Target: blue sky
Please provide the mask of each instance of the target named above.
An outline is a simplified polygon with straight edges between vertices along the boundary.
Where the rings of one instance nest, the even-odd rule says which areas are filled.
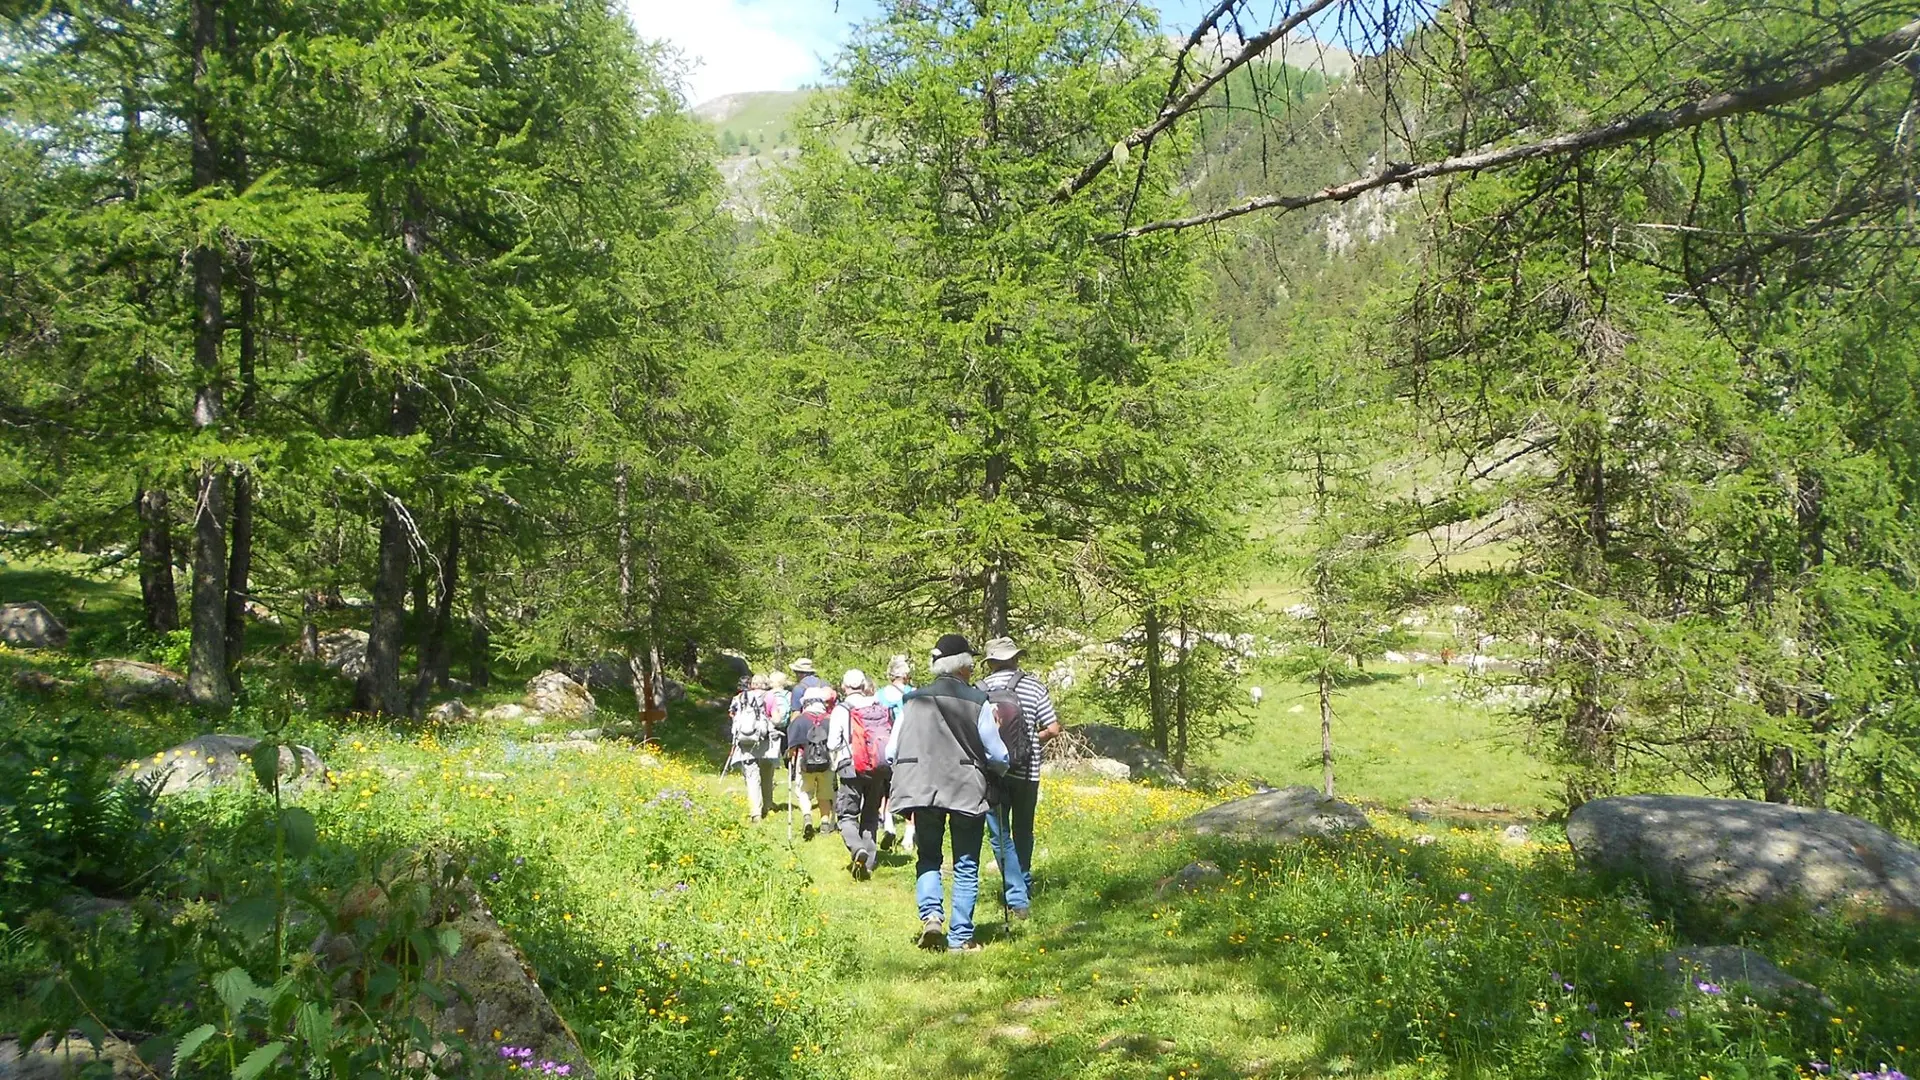
[[[820,80],[824,59],[833,56],[851,24],[874,14],[880,6],[878,0],[625,0],[641,37],[671,42],[691,65],[687,77],[689,101],[696,104],[720,95],[748,91],[790,89]],[[1154,0],[1165,25],[1185,31],[1209,5],[1205,0]]]

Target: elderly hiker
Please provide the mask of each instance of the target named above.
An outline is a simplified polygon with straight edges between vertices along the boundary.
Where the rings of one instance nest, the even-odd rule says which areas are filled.
[[[989,672],[979,686],[996,704],[998,730],[1009,747],[1009,768],[1000,782],[1002,811],[990,820],[993,848],[1005,884],[1004,901],[1011,917],[1025,919],[1028,915],[1034,843],[1034,817],[1038,799],[1043,745],[1062,734],[1062,728],[1047,688],[1037,677],[1018,667],[1023,650],[1011,638],[1003,637],[987,642],[986,663]]]
[[[803,816],[803,839],[812,840],[816,834],[815,816],[817,811],[820,827],[829,827],[831,822],[833,783],[830,720],[835,701],[833,689],[823,684],[802,691],[801,708],[790,719],[786,733],[786,749],[789,766],[789,790]]]
[[[922,927],[917,943],[923,948],[959,952],[975,950],[973,917],[979,886],[979,854],[989,808],[989,779],[1005,769],[1008,751],[1000,739],[992,703],[969,683],[974,669],[973,648],[961,634],[946,634],[938,640],[932,652],[934,681],[907,695],[884,756],[893,769],[890,787],[892,806],[915,815],[917,864],[916,895]],[[952,922],[944,931],[943,845],[950,834],[953,854]]]
[[[741,680],[741,689],[729,704],[731,751],[726,765],[739,767],[744,780],[750,819],[758,822],[770,811],[773,799],[773,779],[781,753],[780,738],[767,712],[766,701],[769,691],[769,679],[762,674]]]
[[[844,697],[831,713],[829,743],[839,784],[833,807],[839,830],[850,856],[849,871],[855,880],[869,880],[879,861],[875,832],[891,775],[883,756],[894,725],[894,713],[876,696],[870,679],[858,668],[846,671],[841,687]]]
[[[802,710],[804,693],[815,688],[831,690],[830,685],[816,674],[813,662],[810,658],[802,657],[795,660],[789,667],[796,678],[790,694],[790,711],[796,713]]]

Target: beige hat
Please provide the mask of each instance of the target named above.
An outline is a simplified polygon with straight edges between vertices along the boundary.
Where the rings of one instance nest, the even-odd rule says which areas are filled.
[[[851,692],[865,690],[871,688],[871,682],[863,671],[856,669],[849,669],[845,673],[840,684],[842,688]]]
[[[1009,661],[1015,659],[1024,652],[1010,637],[999,637],[987,642],[985,655],[988,660],[999,661]]]
[[[810,658],[803,657],[794,661],[789,667],[794,672],[802,674],[815,674],[815,668],[813,662]]]
[[[887,670],[888,678],[902,678],[910,676],[912,671],[911,664],[907,656],[903,654],[898,654],[891,658]]]

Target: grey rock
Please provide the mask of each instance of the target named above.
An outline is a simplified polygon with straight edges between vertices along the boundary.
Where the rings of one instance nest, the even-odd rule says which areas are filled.
[[[990,1033],[993,1037],[1010,1041],[1023,1042],[1031,1039],[1036,1035],[1032,1028],[1022,1024],[1007,1024],[994,1027]]]
[[[1820,911],[1870,909],[1912,914],[1920,911],[1920,850],[1869,822],[1837,812],[1734,799],[1643,795],[1601,799],[1582,805],[1569,816],[1566,832],[1579,864],[1605,876],[1641,882],[1656,896],[1685,902],[1742,907],[1805,903]]]
[[[507,703],[493,706],[480,713],[478,719],[484,723],[509,723],[518,721],[536,724],[542,722],[540,717],[531,710],[517,703]]]
[[[91,664],[92,674],[101,681],[108,703],[114,705],[124,705],[143,700],[157,700],[183,703],[188,700],[187,684],[184,676],[157,665],[122,659],[102,659]]]
[[[1502,832],[1501,837],[1503,843],[1514,845],[1523,845],[1531,841],[1531,831],[1524,825],[1515,824],[1507,826]]]
[[[563,737],[567,740],[599,741],[603,735],[601,728],[585,728],[570,731]]]
[[[22,668],[14,673],[12,683],[17,689],[38,694],[50,694],[70,688],[74,685],[70,680],[64,679],[45,671],[33,668]]]
[[[35,601],[0,604],[0,642],[17,647],[41,649],[60,649],[66,646],[69,632],[43,605]]]
[[[494,917],[471,880],[438,854],[414,852],[396,858],[382,869],[381,882],[363,882],[349,890],[340,902],[339,914],[350,926],[364,920],[377,925],[388,918],[394,906],[427,889],[425,929],[451,928],[459,934],[459,946],[451,957],[434,957],[421,974],[429,981],[459,988],[439,1006],[421,998],[415,1012],[433,1033],[485,1032],[490,1045],[493,1030],[501,1031],[499,1044],[532,1048],[537,1059],[573,1063],[572,1076],[592,1080],[593,1073],[576,1041],[531,973],[533,968]],[[358,962],[361,942],[352,931],[321,934],[312,950],[330,970]]]
[[[1232,834],[1289,842],[1311,837],[1330,838],[1346,833],[1370,828],[1370,823],[1359,809],[1336,799],[1327,799],[1316,788],[1295,786],[1280,790],[1252,795],[1215,806],[1194,815],[1184,822],[1185,829],[1201,835]]]
[[[549,670],[539,674],[529,681],[523,701],[527,708],[545,717],[581,721],[590,720],[598,710],[592,694],[587,688],[559,670]]]
[[[1010,1004],[1006,1010],[1018,1016],[1034,1016],[1051,1010],[1059,1006],[1059,1000],[1053,997],[1043,996],[1032,998],[1023,999]]]
[[[367,651],[369,635],[366,631],[350,628],[330,630],[318,637],[318,659],[322,665],[347,679],[357,679],[367,671]]]
[[[159,795],[174,795],[235,782],[254,782],[251,755],[260,740],[247,736],[214,734],[201,736],[173,748],[127,764],[120,770],[120,780],[154,782]],[[327,767],[310,747],[279,747],[278,775],[295,787],[307,782],[325,780]]]
[[[1186,781],[1164,756],[1144,742],[1140,735],[1127,729],[1105,724],[1086,724],[1072,730],[1083,739],[1095,757],[1112,759],[1125,763],[1129,768],[1131,778],[1183,785]]]
[[[134,1042],[115,1034],[109,1034],[97,1050],[84,1035],[74,1032],[63,1037],[45,1036],[23,1053],[18,1038],[0,1039],[0,1080],[70,1080],[77,1077],[145,1078],[168,1075],[171,1068],[171,1052],[152,1062],[143,1061]]]
[[[600,752],[601,746],[598,741],[585,739],[567,739],[537,744],[551,753],[570,752],[578,752],[591,754]]]
[[[1095,1051],[1101,1053],[1118,1052],[1137,1057],[1153,1057],[1171,1052],[1175,1047],[1175,1041],[1146,1033],[1125,1033],[1110,1037],[1099,1044]]]
[[[1737,985],[1743,986],[1757,1000],[1791,999],[1798,1002],[1832,1008],[1833,1004],[1822,989],[1783,971],[1758,952],[1738,946],[1706,946],[1679,949],[1665,954],[1659,959],[1659,967],[1668,978],[1695,992],[1708,992]]]
[[[426,713],[428,720],[438,723],[453,723],[465,721],[474,715],[472,709],[459,699],[455,698],[437,705]]]
[[[1132,769],[1125,762],[1105,757],[1089,757],[1042,763],[1041,773],[1046,776],[1079,774],[1098,776],[1106,779],[1124,781],[1132,777]]]
[[[1177,892],[1192,891],[1219,884],[1226,878],[1219,865],[1207,860],[1202,860],[1190,863],[1175,874],[1161,881],[1157,891],[1162,897]]]

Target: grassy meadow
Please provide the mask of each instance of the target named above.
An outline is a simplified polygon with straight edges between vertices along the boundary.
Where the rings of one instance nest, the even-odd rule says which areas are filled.
[[[233,915],[267,881],[328,908],[400,852],[432,847],[460,858],[603,1077],[1373,1077],[1789,1077],[1920,1066],[1920,934],[1913,926],[1790,918],[1747,926],[1688,924],[1576,872],[1554,828],[1516,845],[1485,829],[1376,811],[1371,834],[1285,848],[1185,835],[1176,822],[1247,787],[1238,779],[1207,792],[1055,777],[1044,788],[1033,920],[1004,927],[988,869],[978,954],[930,954],[913,949],[912,860],[893,852],[870,882],[851,881],[838,838],[790,839],[784,815],[749,824],[736,781],[720,778],[722,716],[694,702],[677,706],[654,749],[611,738],[591,750],[553,748],[563,725],[391,725],[302,713],[293,728],[329,761],[332,777],[296,796],[316,825],[312,850],[291,860],[278,842],[272,800],[249,788],[163,802],[152,817],[121,822],[48,816],[118,759],[157,751],[212,724],[184,708],[102,711],[83,684],[48,699],[0,687],[2,866],[78,843],[127,853],[121,872],[64,886],[0,876],[0,1031],[28,1028],[78,994],[103,1029],[179,1034],[214,1016],[210,1047],[261,1040],[275,1020],[263,1005],[222,1012],[235,967],[259,985],[298,985],[312,967]],[[1417,798],[1527,810],[1544,805],[1537,767],[1504,746],[1490,712],[1458,699],[1450,676],[1393,671],[1341,699],[1342,786],[1356,797],[1389,807]],[[1695,941],[1743,941],[1826,991],[1825,1002],[1765,1003],[1661,976],[1654,961],[1666,950]],[[1317,718],[1298,693],[1270,686],[1252,735],[1209,759],[1221,773],[1278,783],[1317,778]],[[64,915],[79,884],[132,902],[127,919],[85,925]],[[14,650],[0,656],[8,668],[52,668],[83,680],[76,659]],[[177,1076],[231,1076],[239,1057],[203,1049]],[[1183,892],[1168,880],[1200,859],[1218,866],[1220,878]],[[262,1076],[293,1076],[314,1063],[297,1041]],[[41,596],[109,598],[36,580]],[[268,714],[240,710],[224,727],[244,730]],[[485,1056],[467,1075],[511,1075]],[[461,1032],[487,1051],[492,1032]],[[603,703],[616,720],[632,706]]]

